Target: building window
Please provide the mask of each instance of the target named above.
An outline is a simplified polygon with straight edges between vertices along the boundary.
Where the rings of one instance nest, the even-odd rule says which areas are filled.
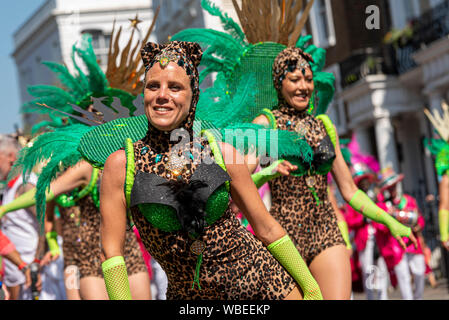
[[[331,0],[316,0],[312,8],[310,15],[310,21],[312,32],[313,40],[315,45],[322,48],[325,48],[336,45],[336,39],[332,13]]]
[[[393,27],[396,29],[402,29],[406,26],[408,22],[414,18],[418,17],[421,13],[421,8],[419,0],[390,0],[390,7],[391,15],[393,23]]]
[[[95,53],[97,57],[97,61],[102,68],[105,69],[107,65],[109,46],[111,38],[111,34],[104,34],[102,30],[92,29],[90,30],[86,30],[82,31],[82,34],[89,33],[92,37],[92,45]]]

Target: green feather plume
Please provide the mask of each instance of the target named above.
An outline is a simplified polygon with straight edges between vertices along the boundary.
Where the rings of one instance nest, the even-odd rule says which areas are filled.
[[[60,64],[53,62],[47,61],[41,62],[46,66],[53,72],[57,74],[59,79],[61,83],[72,95],[76,97],[80,97],[84,95],[85,90],[82,86],[77,78],[71,75],[69,71],[65,65]]]
[[[44,161],[48,161],[40,173],[36,188],[36,209],[39,221],[42,224],[44,220],[46,201],[45,193],[49,188],[51,182],[56,178],[58,174],[67,168],[73,166],[82,159],[82,155],[77,149],[82,136],[93,128],[80,124],[75,124],[70,126],[59,128],[54,131],[44,133],[33,139],[31,144],[20,151],[17,159],[8,177],[8,180],[22,173],[25,182],[36,166]]]
[[[211,122],[218,128],[224,128],[238,122],[252,122],[252,116],[251,109],[255,107],[255,97],[256,81],[253,74],[244,75],[239,84],[240,90],[233,96],[230,95],[226,87],[226,81],[221,73],[219,74],[216,79],[213,87],[207,89],[201,93],[196,112],[196,117],[198,120]],[[234,113],[239,114],[238,118],[234,117]],[[213,103],[214,107],[210,108]],[[232,109],[232,113],[228,111]]]
[[[282,130],[275,130],[267,129],[265,126],[251,123],[238,123],[227,127],[220,130],[217,138],[234,146],[240,153],[245,154],[256,151],[258,155],[264,155],[277,159],[289,157],[299,158],[306,163],[310,163],[313,158],[313,152],[311,147],[303,137],[292,131]],[[216,131],[212,133],[217,134]]]
[[[201,79],[204,79],[210,72],[221,72],[228,74],[234,69],[235,65],[239,62],[238,58],[242,56],[245,48],[233,37],[229,34],[210,29],[186,29],[172,36],[172,40],[196,42],[200,44],[205,50],[202,57],[201,66],[205,66],[207,71],[202,71]]]
[[[243,45],[246,44],[245,40],[246,36],[238,24],[231,18],[227,14],[222,12],[218,7],[209,0],[202,0],[201,3],[202,8],[207,11],[211,15],[219,17],[222,23],[224,30],[228,32],[232,36]]]
[[[430,139],[424,138],[424,144],[435,157],[435,167],[438,175],[441,176],[445,174],[449,169],[449,143],[448,143],[442,139]]]
[[[76,53],[81,57],[84,63],[88,70],[88,75],[87,75],[89,86],[90,91],[95,93],[100,92],[104,92],[108,85],[108,81],[105,75],[98,64],[97,59],[92,46],[92,38],[90,34],[83,34],[81,43],[75,49]]]

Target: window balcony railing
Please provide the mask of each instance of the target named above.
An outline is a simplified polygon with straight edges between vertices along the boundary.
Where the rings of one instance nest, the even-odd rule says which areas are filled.
[[[382,45],[381,47],[375,48],[367,48],[353,54],[345,60],[340,63],[341,83],[341,87],[345,88],[355,83],[369,75],[382,74],[397,74],[397,70],[394,63],[395,61],[394,50],[392,46],[388,45]]]
[[[398,70],[401,74],[410,70],[416,66],[416,62],[413,60],[412,55],[419,50],[424,48],[431,43],[444,37],[449,34],[449,0],[445,0],[433,8],[427,11],[417,18],[411,21],[410,24],[412,27],[412,35],[406,42],[396,46],[396,57],[398,66]]]

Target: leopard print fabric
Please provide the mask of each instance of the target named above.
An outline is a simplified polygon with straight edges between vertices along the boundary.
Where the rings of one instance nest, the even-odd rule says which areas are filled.
[[[164,232],[152,226],[144,217],[136,206],[131,209],[132,218],[140,234],[147,251],[157,260],[167,275],[168,280],[167,299],[205,299],[238,300],[283,299],[292,291],[296,284],[291,277],[265,248],[262,243],[244,228],[229,208],[219,220],[210,226],[206,227],[199,240],[204,241],[206,245],[200,270],[200,289],[196,286],[192,288],[197,260],[197,256],[189,250],[193,241],[184,231],[172,232]],[[144,139],[134,144],[135,172],[140,171],[154,173],[169,179],[175,179],[169,173],[164,164],[154,165],[154,159],[157,155],[142,151],[145,147],[150,148]],[[203,141],[204,150],[208,153],[210,147]],[[192,172],[182,179],[188,179]],[[189,171],[196,169],[189,166]]]
[[[301,255],[309,266],[315,257],[327,248],[345,243],[338,227],[336,216],[329,200],[327,190],[327,175],[315,175],[316,180],[315,189],[320,202],[319,206],[306,183],[307,174],[299,177],[291,176],[283,176],[269,181],[272,197],[272,205],[269,213],[285,228]],[[288,130],[293,130],[299,122],[301,128],[305,128],[305,138],[312,148],[317,147],[322,139],[327,135],[326,129],[321,121],[306,113],[292,110],[290,106],[280,106],[278,110],[273,111],[279,129]]]
[[[77,201],[77,205],[69,208],[63,208],[61,211],[64,260],[64,267],[75,265],[79,267],[80,278],[91,276],[103,278],[100,255],[101,254],[100,231],[100,212],[93,200],[91,195],[87,195]],[[129,275],[135,274],[141,272],[148,272],[135,235],[131,229],[126,232],[125,245],[125,253],[124,258],[127,265],[127,270]]]
[[[64,269],[69,266],[74,265],[79,265],[79,259],[78,255],[79,251],[79,243],[78,239],[80,239],[78,230],[80,214],[80,207],[78,205],[67,208],[63,207],[58,207],[61,215],[62,229],[63,247],[64,265]]]

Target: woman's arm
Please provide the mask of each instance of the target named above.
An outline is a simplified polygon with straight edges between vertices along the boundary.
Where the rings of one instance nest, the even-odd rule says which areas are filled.
[[[268,212],[261,198],[255,185],[251,181],[251,176],[240,155],[233,147],[225,143],[221,143],[221,148],[226,167],[231,179],[231,197],[236,204],[245,215],[253,228],[256,235],[265,245],[267,245],[281,238],[287,234],[281,226]]]
[[[44,227],[47,243],[49,251],[45,254],[41,261],[40,265],[43,266],[48,264],[53,261],[57,260],[61,252],[57,240],[58,233],[55,230],[55,217],[54,213],[55,207],[55,202],[50,200],[47,204],[45,218]]]
[[[100,231],[102,251],[105,260],[102,264],[103,273],[108,294],[111,300],[130,300],[131,296],[126,267],[124,260],[124,251],[125,237],[127,225],[127,217],[126,213],[127,207],[125,198],[124,187],[126,171],[126,156],[124,150],[119,150],[109,156],[105,163],[103,173],[100,191],[100,206],[101,220]]]
[[[247,165],[249,172],[252,173],[255,171],[258,165],[260,160],[257,156],[257,152],[255,150],[253,153],[249,153],[243,158],[245,158],[245,162]],[[253,120],[252,123],[262,125],[269,127],[269,122],[268,118],[264,115],[260,115]]]
[[[337,200],[332,189],[329,186],[328,190],[328,194],[330,202],[335,214],[337,219],[337,223],[344,240],[346,244],[347,249],[351,251],[352,251],[352,245],[350,241],[348,226],[348,225],[344,216],[341,212],[339,207],[338,206]]]
[[[92,166],[85,161],[81,161],[80,163],[68,169],[50,184],[50,191],[47,191],[47,201],[51,201],[56,197],[63,193],[72,191],[74,189],[83,185],[87,184],[90,179],[92,172]],[[18,190],[21,194],[21,195],[11,202],[5,205],[0,207],[0,217],[9,212],[31,207],[36,204],[35,198],[36,188],[34,187],[27,187],[29,188]]]
[[[283,228],[268,212],[258,192],[256,187],[252,182],[250,174],[242,156],[230,144],[221,143],[220,145],[227,170],[231,178],[231,196],[233,200],[243,213],[251,225],[256,235],[280,263],[290,274],[296,281],[302,289],[304,293],[304,299],[322,299],[322,295],[318,285],[299,253]]]
[[[340,150],[338,134],[336,134],[336,143],[335,147],[336,157],[333,164],[332,170],[332,174],[341,193],[345,201],[354,209],[366,217],[376,222],[381,223],[388,227],[393,237],[395,237],[403,248],[406,249],[406,246],[401,237],[408,237],[417,248],[417,241],[412,233],[410,228],[406,227],[400,223],[394,218],[376,205],[364,192],[357,188],[353,180],[349,169],[345,162]]]

